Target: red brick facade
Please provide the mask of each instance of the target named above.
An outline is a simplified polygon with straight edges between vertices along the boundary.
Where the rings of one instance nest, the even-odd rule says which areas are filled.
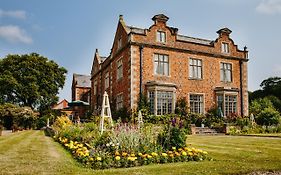
[[[90,76],[86,75],[75,74],[73,75],[72,88],[72,101],[78,101],[78,100],[90,103],[90,98],[91,92],[90,94],[91,88]]]
[[[120,17],[115,37],[110,56],[106,57],[100,57],[97,50],[95,55],[91,74],[92,90],[91,106],[94,110],[100,107],[104,90],[108,92],[111,103],[117,107],[125,106],[130,109],[136,108],[140,91],[140,83],[143,94],[147,95],[152,107],[152,111],[156,114],[160,114],[174,111],[176,100],[182,97],[186,98],[192,110],[204,113],[210,109],[219,106],[224,114],[236,113],[239,115],[248,115],[247,67],[248,55],[246,47],[242,52],[230,37],[231,30],[224,28],[218,31],[218,37],[214,40],[207,40],[179,35],[177,28],[170,27],[166,24],[169,18],[161,14],[153,17],[154,24],[148,29],[143,29],[127,26],[124,21],[122,15]],[[109,84],[107,89],[105,88],[107,76]],[[122,77],[117,79],[120,72],[121,68]],[[140,60],[142,61],[141,67]]]

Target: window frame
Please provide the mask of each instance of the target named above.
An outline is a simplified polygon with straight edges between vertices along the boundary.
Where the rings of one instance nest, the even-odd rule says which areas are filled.
[[[221,113],[222,111],[223,116],[228,116],[232,114],[237,114],[238,112],[238,93],[231,93],[219,92],[221,93],[216,93],[216,104],[218,108],[221,108]],[[232,101],[229,101],[229,96],[230,97],[234,98],[233,99]],[[227,98],[228,100],[226,100]],[[222,99],[219,99],[220,98]],[[220,103],[222,104],[219,104]]]
[[[109,88],[109,79],[110,75],[109,77],[109,72],[108,70],[105,74],[105,86],[104,84],[105,88],[105,89]]]
[[[122,108],[123,108],[123,100],[124,102],[123,97],[123,93],[119,93],[118,95],[117,93],[116,100],[116,109],[118,110]]]
[[[227,42],[222,42],[221,45],[221,52],[225,54],[229,54],[230,52],[230,44]]]
[[[163,76],[170,76],[170,62],[169,55],[165,54],[154,53],[153,58],[153,62],[154,70],[153,68],[154,75]],[[168,61],[165,61],[166,60]],[[163,70],[160,70],[161,69]]]
[[[190,112],[194,113],[203,114],[205,113],[205,95],[201,93],[190,93],[188,97],[189,97],[189,108]],[[195,96],[199,97],[199,100],[197,99],[191,101],[191,96]],[[192,110],[192,106],[197,106],[195,105],[197,104],[199,111],[195,109]],[[194,103],[195,103],[195,104],[191,104]],[[202,102],[201,100],[202,98]]]
[[[161,30],[157,30],[156,35],[156,41],[160,43],[166,43],[167,41],[167,33],[166,32]]]
[[[194,58],[189,58],[189,72],[188,70],[189,75],[189,79],[193,79],[202,80],[203,78],[203,63],[202,59]],[[194,65],[194,60],[197,63],[195,64]],[[200,78],[199,75],[199,71],[200,73]],[[200,61],[200,65],[198,64]]]
[[[117,60],[116,64],[117,68],[116,72],[117,71],[116,77],[117,76],[116,78],[118,82],[120,80],[123,78],[123,64],[122,57],[118,60]]]
[[[150,112],[155,115],[161,115],[170,114],[174,113],[175,107],[175,91],[171,90],[155,89],[150,89],[152,90],[148,90],[148,100],[150,107]],[[150,98],[153,97],[153,99]]]
[[[233,65],[232,63],[220,62],[220,81],[225,83],[229,83],[233,82]],[[230,80],[228,80],[227,75],[228,72],[230,72]],[[227,67],[230,66],[230,69]]]

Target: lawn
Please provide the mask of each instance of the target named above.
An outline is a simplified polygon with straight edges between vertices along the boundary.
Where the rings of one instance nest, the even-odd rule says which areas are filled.
[[[123,174],[133,174],[137,175],[146,174],[243,174],[255,171],[267,171],[272,170],[281,171],[281,138],[232,136],[189,136],[187,142],[197,148],[201,148],[207,151],[214,159],[214,161],[193,162],[158,165],[152,165],[125,169],[93,170],[83,167],[72,159],[71,155],[49,137],[46,137],[42,131],[25,131],[17,133],[11,134],[0,137],[0,174],[94,174]]]

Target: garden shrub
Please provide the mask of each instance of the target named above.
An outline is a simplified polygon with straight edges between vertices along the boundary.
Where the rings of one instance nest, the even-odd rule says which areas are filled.
[[[253,114],[254,116],[258,116],[261,112],[262,111],[266,108],[274,108],[274,107],[271,101],[269,100],[271,99],[265,98],[259,98],[261,99],[257,99],[253,101],[252,101],[249,107],[249,112]]]
[[[260,112],[256,119],[257,124],[262,125],[268,126],[272,125],[276,125],[279,124],[280,118],[280,113],[273,108],[272,107],[268,107],[266,108]]]
[[[173,147],[179,148],[184,146],[186,144],[187,132],[185,128],[183,126],[183,121],[175,118],[173,120],[172,118],[171,124],[167,124],[165,127],[163,132],[159,134],[158,139],[158,143],[165,149],[170,149]]]
[[[125,107],[122,108],[116,111],[113,111],[112,118],[116,121],[121,120],[123,122],[129,122],[131,119],[130,111]]]
[[[173,114],[168,114],[164,115],[151,115],[143,116],[143,119],[145,123],[160,124],[165,124],[170,122],[172,118],[173,118],[177,115]]]
[[[52,126],[54,130],[58,131],[64,128],[72,125],[72,123],[70,119],[66,116],[61,116],[57,118]]]

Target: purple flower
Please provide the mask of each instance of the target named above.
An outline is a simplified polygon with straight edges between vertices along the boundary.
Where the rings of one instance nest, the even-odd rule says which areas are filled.
[[[174,126],[175,128],[176,124],[176,118],[173,118],[172,121],[172,126]]]

